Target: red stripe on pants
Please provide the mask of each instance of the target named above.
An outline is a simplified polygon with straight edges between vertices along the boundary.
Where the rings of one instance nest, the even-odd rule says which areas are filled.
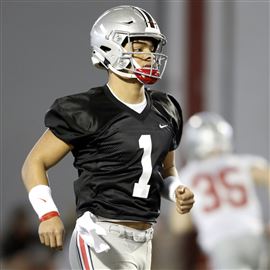
[[[87,251],[86,250],[84,241],[81,237],[80,235],[79,237],[79,243],[82,256],[84,267],[85,265],[85,270],[91,270],[90,267],[87,255]]]

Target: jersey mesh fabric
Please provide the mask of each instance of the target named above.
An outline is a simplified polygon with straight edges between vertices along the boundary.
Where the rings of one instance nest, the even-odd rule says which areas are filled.
[[[128,220],[155,221],[159,214],[160,202],[160,189],[162,185],[162,178],[160,172],[163,159],[169,151],[176,149],[180,142],[182,131],[182,115],[180,106],[172,96],[156,91],[146,90],[147,106],[140,114],[129,108],[114,97],[107,86],[89,89],[89,91],[57,99],[46,114],[45,119],[45,125],[59,138],[69,144],[73,145],[74,166],[78,171],[78,178],[74,183],[74,188],[76,199],[77,216],[81,215],[86,211],[90,211],[95,214],[106,218]],[[138,182],[144,170],[151,170],[147,184],[150,185],[150,190],[147,198],[132,197],[134,184]],[[149,148],[149,144],[140,147],[139,141],[146,136],[151,147],[151,169],[143,167],[142,160],[145,148]]]

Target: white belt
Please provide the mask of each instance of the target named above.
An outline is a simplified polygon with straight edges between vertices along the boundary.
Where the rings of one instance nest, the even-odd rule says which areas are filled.
[[[146,230],[138,230],[125,226],[117,224],[107,223],[102,224],[102,225],[108,232],[117,236],[121,238],[124,238],[135,241],[136,242],[146,242],[152,239],[154,231],[153,228],[150,228]]]

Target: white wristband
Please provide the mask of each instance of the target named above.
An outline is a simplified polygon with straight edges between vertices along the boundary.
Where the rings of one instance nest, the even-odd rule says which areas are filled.
[[[28,195],[31,203],[40,220],[47,214],[57,212],[59,216],[59,212],[52,198],[51,194],[51,190],[49,186],[45,185],[37,185],[31,189]]]
[[[178,187],[183,185],[177,176],[170,176],[163,179],[163,186],[161,192],[162,197],[163,197],[169,200],[174,202],[176,201],[175,192],[177,188]]]

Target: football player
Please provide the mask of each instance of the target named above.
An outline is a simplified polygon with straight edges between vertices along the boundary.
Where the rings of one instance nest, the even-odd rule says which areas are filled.
[[[196,198],[196,202],[190,215],[185,216],[185,227],[180,228],[179,224],[180,220],[172,215],[172,228],[174,232],[188,231],[188,218],[195,227],[198,234],[198,244],[209,259],[211,269],[263,269],[263,260],[265,263],[265,245],[263,237],[264,228],[261,205],[256,193],[255,184],[264,184],[269,187],[269,164],[264,158],[252,155],[240,154],[233,153],[233,130],[230,124],[217,114],[209,112],[202,112],[194,115],[188,120],[184,127],[182,144],[184,156],[187,162],[181,170],[181,181],[192,189]],[[183,217],[181,220],[183,225]]]
[[[58,210],[52,198],[46,171],[60,161],[70,150],[74,157],[74,165],[78,172],[79,177],[74,183],[74,190],[76,198],[77,222],[70,243],[70,261],[72,269],[150,269],[151,261],[151,240],[153,236],[153,225],[159,216],[161,195],[170,200],[175,201],[178,212],[182,214],[189,212],[194,202],[193,193],[179,181],[175,164],[174,152],[179,144],[182,132],[182,115],[180,106],[171,95],[161,92],[147,89],[145,85],[154,83],[161,78],[168,58],[162,51],[166,41],[155,20],[147,11],[135,6],[117,6],[106,11],[97,20],[91,30],[92,61],[94,65],[108,71],[108,82],[103,86],[92,88],[88,91],[59,98],[55,101],[46,114],[45,119],[46,130],[27,157],[22,169],[22,177],[29,194],[30,202],[40,218],[39,235],[41,243],[52,248],[63,248],[64,227]]]

